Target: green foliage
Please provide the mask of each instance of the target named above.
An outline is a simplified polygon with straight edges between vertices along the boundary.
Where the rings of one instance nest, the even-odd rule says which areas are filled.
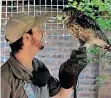
[[[57,19],[59,20],[62,20],[62,15],[57,15]]]
[[[96,78],[97,82],[96,80],[96,85],[100,86],[104,84],[105,79],[107,79],[107,77],[105,76],[99,76]]]
[[[81,0],[78,5],[77,0],[69,0],[68,6],[72,6],[78,9],[79,10],[80,10],[86,14],[87,15],[88,15],[97,21],[101,28],[106,31],[111,31],[111,0],[105,0],[105,2],[104,2],[101,0]]]
[[[101,53],[102,52],[99,47],[94,47],[90,49],[88,49],[88,53],[92,54],[96,54],[97,55]]]

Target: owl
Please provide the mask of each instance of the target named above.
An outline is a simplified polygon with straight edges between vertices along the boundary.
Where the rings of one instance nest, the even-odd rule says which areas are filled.
[[[111,45],[107,37],[103,31],[101,29],[97,22],[92,18],[79,10],[73,7],[67,7],[63,9],[62,23],[66,26],[69,32],[70,33],[76,37],[77,37],[80,43],[81,48],[82,47],[86,47],[87,48],[91,46],[89,45],[96,45],[105,50],[110,51],[111,49]]]

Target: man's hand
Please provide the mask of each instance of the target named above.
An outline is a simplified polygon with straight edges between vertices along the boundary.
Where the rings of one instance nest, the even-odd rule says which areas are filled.
[[[86,48],[85,47],[81,47],[77,50],[72,50],[72,54],[71,52],[70,58],[71,60],[75,60],[75,65],[73,62],[74,66],[73,64],[73,69],[76,69],[76,71],[75,75],[78,76],[83,69],[84,68],[87,66],[87,59]]]
[[[62,64],[61,64],[59,72],[59,77],[60,83],[63,88],[68,89],[72,87],[72,86],[76,86],[78,77],[82,70],[86,67],[87,63],[87,61],[86,48],[82,47],[77,50],[73,50],[71,54],[69,59]]]

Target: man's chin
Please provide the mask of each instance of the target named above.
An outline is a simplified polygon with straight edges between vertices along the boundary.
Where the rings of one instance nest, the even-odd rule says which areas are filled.
[[[42,46],[38,49],[43,50],[44,48],[44,46]]]

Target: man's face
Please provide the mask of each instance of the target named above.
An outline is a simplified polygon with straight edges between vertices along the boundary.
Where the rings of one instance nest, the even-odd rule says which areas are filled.
[[[36,27],[32,28],[32,33],[33,33],[31,37],[32,38],[31,42],[33,48],[34,47],[37,49],[42,50],[44,47],[42,42],[42,38],[44,33],[44,29],[43,31],[40,27]]]

